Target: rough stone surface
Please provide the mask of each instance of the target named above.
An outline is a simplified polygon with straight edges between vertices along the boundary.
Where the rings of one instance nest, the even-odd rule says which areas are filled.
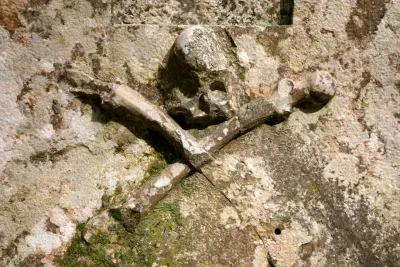
[[[349,189],[339,180],[324,177],[329,171],[331,163],[320,156],[313,144],[308,144],[286,124],[275,127],[263,126],[241,138],[224,149],[218,156],[222,163],[211,164],[204,173],[220,191],[231,200],[241,218],[241,225],[255,225],[273,261],[282,266],[333,266],[337,264],[341,266],[395,266],[399,263],[398,250],[398,233],[396,228],[379,223],[379,219],[374,216],[367,197],[362,193],[363,189],[357,187]]]
[[[267,26],[275,24],[279,21],[279,0],[250,0],[246,1],[230,0],[214,0],[208,1],[196,0],[192,1],[184,0],[173,0],[163,1],[143,0],[139,1],[135,0],[123,0],[121,1],[115,1],[113,11],[113,18],[115,23],[126,24],[144,24],[175,25],[179,24],[188,25],[204,24],[213,25],[252,25]]]
[[[215,156],[215,162],[207,166],[203,175],[197,174],[186,179],[143,220],[136,233],[126,231],[136,217],[115,213],[108,215],[102,211],[118,202],[176,159],[176,154],[166,141],[148,130],[146,126],[123,110],[106,110],[97,98],[72,95],[63,75],[64,67],[71,66],[99,80],[133,86],[154,104],[163,105],[163,94],[158,89],[160,73],[178,36],[187,26],[163,26],[163,24],[192,23],[174,20],[170,13],[146,13],[143,22],[160,25],[116,25],[135,22],[129,7],[135,2],[54,0],[50,1],[0,1],[0,248],[0,266],[67,266],[83,259],[88,266],[152,266],[234,266],[399,266],[400,189],[400,1],[352,0],[296,0],[292,27],[203,27],[216,33],[218,44],[231,46],[224,56],[236,59],[243,75],[239,76],[249,99],[270,98],[275,94],[287,94],[293,83],[293,97],[297,98],[298,89],[308,88],[310,74],[328,72],[337,83],[336,94],[323,109],[300,105],[285,122],[271,126],[264,125],[236,140]],[[328,83],[318,81],[313,88],[331,96]],[[99,232],[88,235],[92,221],[97,221]],[[172,1],[163,5],[169,10],[176,10]],[[106,214],[104,221],[97,214]],[[81,232],[88,241],[83,243]],[[207,11],[209,18],[217,18]]]

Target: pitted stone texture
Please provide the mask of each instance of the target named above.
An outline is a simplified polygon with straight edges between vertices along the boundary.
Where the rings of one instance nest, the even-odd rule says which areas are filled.
[[[190,25],[202,24],[217,25],[254,25],[265,26],[277,24],[279,19],[279,0],[245,1],[231,0],[233,1],[219,0],[213,0],[209,1],[199,0],[192,1],[182,0],[147,0],[143,1],[131,0],[123,0],[121,1],[114,1],[114,6],[113,19],[115,23],[126,24],[146,24],[175,25],[179,24]]]
[[[193,126],[206,126],[223,121],[233,116],[239,106],[246,102],[244,85],[240,78],[243,74],[243,70],[237,63],[237,59],[234,53],[234,49],[227,38],[226,33],[222,31],[215,32],[213,29],[200,26],[192,26],[183,31],[178,37],[168,57],[167,61],[160,74],[160,81],[159,85],[164,94],[164,104],[170,115],[181,121],[184,125]]]
[[[307,144],[300,136],[290,131],[289,124],[278,127],[262,126],[234,141],[220,151],[217,156],[219,161],[203,168],[203,172],[219,190],[231,200],[239,215],[242,225],[257,225],[257,229],[265,244],[273,262],[278,266],[330,266],[337,262],[344,266],[384,265],[395,266],[399,260],[397,241],[399,234],[396,229],[372,215],[379,212],[362,194],[363,189],[351,186],[339,185],[337,181],[330,179],[329,169],[335,164],[345,168],[346,159],[341,162],[327,163],[315,150],[315,144]],[[381,188],[381,194],[390,195],[392,190]],[[350,258],[347,253],[347,248],[352,248]],[[359,230],[360,224],[364,226],[363,231]],[[361,174],[351,173],[350,176]]]

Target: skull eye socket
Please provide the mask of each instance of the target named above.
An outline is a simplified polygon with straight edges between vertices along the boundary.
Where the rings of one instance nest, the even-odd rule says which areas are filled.
[[[215,81],[210,84],[210,90],[213,91],[220,91],[226,93],[227,91],[224,83],[220,81]]]
[[[199,86],[198,85],[195,81],[188,79],[184,79],[186,80],[183,80],[180,87],[179,88],[181,92],[185,97],[190,98],[194,98],[198,91]]]

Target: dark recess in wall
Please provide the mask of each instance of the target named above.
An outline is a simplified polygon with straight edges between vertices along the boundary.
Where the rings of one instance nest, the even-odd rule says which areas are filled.
[[[280,19],[279,24],[282,25],[292,25],[293,23],[293,16],[294,4],[294,0],[281,0],[280,5]]]

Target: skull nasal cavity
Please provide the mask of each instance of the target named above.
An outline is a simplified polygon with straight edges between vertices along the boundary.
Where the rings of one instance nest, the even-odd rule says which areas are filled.
[[[210,105],[206,99],[204,95],[200,95],[202,96],[199,99],[198,106],[200,110],[206,113],[209,113],[211,108],[210,109]]]
[[[227,91],[224,83],[220,81],[215,81],[210,84],[210,89],[213,91],[220,91],[226,93]]]

